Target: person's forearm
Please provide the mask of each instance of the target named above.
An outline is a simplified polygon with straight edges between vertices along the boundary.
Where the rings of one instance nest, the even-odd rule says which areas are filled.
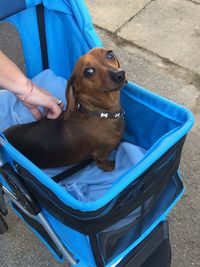
[[[42,118],[42,114],[38,107],[41,106],[45,108],[47,118],[55,119],[61,114],[63,107],[64,109],[64,104],[58,99],[43,89],[39,87],[26,77],[17,66],[0,51],[0,86],[14,93],[17,97],[32,113],[34,117],[38,120]]]
[[[19,95],[28,93],[27,91],[31,90],[31,85],[29,84],[30,82],[17,66],[8,58],[0,51],[0,87],[4,88],[16,94],[20,94]]]

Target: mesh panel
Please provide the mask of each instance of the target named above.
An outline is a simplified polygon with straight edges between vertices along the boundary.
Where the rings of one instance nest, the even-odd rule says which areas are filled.
[[[180,193],[182,189],[182,184],[179,180],[178,175],[173,175],[170,180],[165,187],[161,190],[159,195],[154,199],[154,197],[149,198],[141,205],[131,213],[127,216],[102,232],[97,235],[97,244],[96,250],[98,250],[104,263],[108,263],[109,262],[116,257],[136,241],[163,213],[176,198]]]
[[[152,254],[141,266],[142,267],[170,267],[171,259],[171,250],[169,240],[166,240],[162,242],[162,243]],[[131,267],[130,265],[129,267]]]

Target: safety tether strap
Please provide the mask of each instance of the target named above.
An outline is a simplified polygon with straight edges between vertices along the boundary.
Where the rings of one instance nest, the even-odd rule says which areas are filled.
[[[37,19],[38,23],[38,28],[40,41],[41,51],[43,67],[43,69],[45,69],[49,68],[48,57],[47,48],[46,35],[45,28],[44,11],[44,6],[41,4],[40,4],[36,6]]]
[[[80,163],[79,164],[74,166],[69,169],[68,169],[65,171],[51,178],[54,180],[54,181],[58,183],[58,182],[62,181],[62,180],[67,178],[83,169],[84,168],[86,167],[94,161],[92,160],[87,160],[85,161],[84,161]]]

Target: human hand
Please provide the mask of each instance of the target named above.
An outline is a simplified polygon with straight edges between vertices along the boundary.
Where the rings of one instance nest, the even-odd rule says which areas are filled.
[[[30,80],[27,80],[27,89],[23,91],[27,92],[26,93],[20,94],[15,94],[32,113],[36,120],[40,120],[43,116],[42,112],[37,108],[40,106],[44,107],[45,111],[45,115],[50,119],[56,119],[61,113],[64,107],[64,105],[61,101],[50,94],[50,93],[43,89],[39,87]]]

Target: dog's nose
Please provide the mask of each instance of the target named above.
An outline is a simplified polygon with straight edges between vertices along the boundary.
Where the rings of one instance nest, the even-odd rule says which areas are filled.
[[[124,81],[125,77],[125,71],[123,70],[118,71],[112,70],[109,71],[109,72],[112,79],[114,81],[118,83],[122,83],[120,82]]]

